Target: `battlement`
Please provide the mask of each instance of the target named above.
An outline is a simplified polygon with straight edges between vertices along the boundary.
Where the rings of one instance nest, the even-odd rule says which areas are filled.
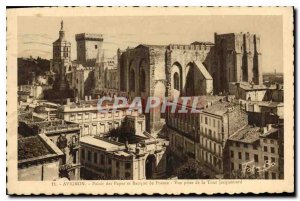
[[[76,34],[75,39],[77,40],[75,41],[86,40],[99,41],[103,41],[103,35],[101,34],[85,33],[79,33],[81,34]]]
[[[82,66],[78,68],[75,70],[80,71],[91,71],[95,70],[95,67],[90,67],[88,66],[84,67]]]
[[[188,45],[172,44],[169,45],[169,49],[172,50],[210,50],[214,45],[213,43],[209,42],[193,42],[192,44]]]

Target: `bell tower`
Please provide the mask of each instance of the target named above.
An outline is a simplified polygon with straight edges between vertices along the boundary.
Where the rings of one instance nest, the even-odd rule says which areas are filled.
[[[71,73],[71,43],[66,40],[65,37],[64,24],[62,20],[61,22],[61,26],[59,32],[59,37],[53,44],[53,55],[52,66],[52,70],[56,75],[55,81],[54,88],[60,90],[64,90],[68,88],[68,81],[66,77],[68,73]]]
[[[62,21],[61,20],[59,33],[59,37],[53,44],[53,64],[52,69],[54,73],[59,73],[60,71],[61,63],[64,59],[65,63],[66,64],[70,64],[71,66],[71,43],[65,39],[64,22]],[[69,66],[66,66],[65,71],[67,73],[69,73]]]

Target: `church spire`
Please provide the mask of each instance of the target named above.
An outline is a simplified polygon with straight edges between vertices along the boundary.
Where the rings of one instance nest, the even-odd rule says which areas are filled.
[[[59,36],[60,40],[63,40],[65,36],[65,31],[63,29],[63,19],[61,22],[61,28],[59,32]]]
[[[59,30],[63,31],[63,19],[61,22],[61,29]]]

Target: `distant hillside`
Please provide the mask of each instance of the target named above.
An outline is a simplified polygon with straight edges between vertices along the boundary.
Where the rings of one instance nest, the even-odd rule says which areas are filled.
[[[46,74],[45,73],[45,72],[50,70],[50,61],[39,57],[37,59],[29,58],[18,58],[18,85],[27,84],[32,82],[32,77],[33,73],[37,76]]]

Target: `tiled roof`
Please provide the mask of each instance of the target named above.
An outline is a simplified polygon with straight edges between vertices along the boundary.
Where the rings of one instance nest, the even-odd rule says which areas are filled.
[[[246,126],[229,137],[230,140],[235,141],[247,143],[252,143],[258,140],[261,133],[259,127],[255,127],[250,125],[248,125]]]
[[[262,137],[274,139],[278,139],[278,129],[277,128],[273,128],[273,127],[265,133],[260,136]]]
[[[211,106],[204,110],[204,112],[213,114],[221,116],[225,114],[228,110],[228,109],[233,107],[234,106],[233,103],[222,101],[223,102],[218,101],[220,102],[216,102]]]
[[[24,138],[19,138],[18,141],[18,160],[24,160],[39,157],[44,156],[50,154],[52,154],[51,149],[48,148],[42,141],[40,137],[36,135],[37,136],[33,136]]]
[[[190,101],[187,102],[187,108],[191,107],[193,106],[193,102],[194,100],[197,101],[196,108],[199,109],[203,109],[208,105],[211,103],[215,104],[217,102],[224,99],[224,96],[192,96],[190,100]],[[179,98],[178,101],[178,105],[182,105],[183,101],[183,99]]]

